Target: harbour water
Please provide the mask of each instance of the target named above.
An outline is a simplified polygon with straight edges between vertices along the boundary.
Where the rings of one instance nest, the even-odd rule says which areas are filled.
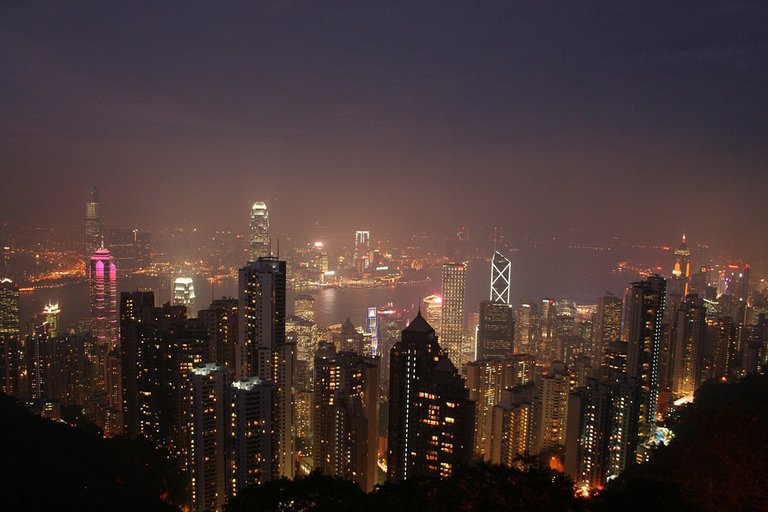
[[[512,262],[512,299],[535,300],[544,297],[558,297],[575,299],[578,303],[595,303],[598,297],[608,292],[621,295],[628,282],[637,279],[637,275],[615,272],[617,262],[626,257],[613,251],[596,251],[564,248],[559,250],[533,248],[511,253],[509,257]],[[420,299],[428,295],[440,292],[440,268],[428,271],[429,281],[415,284],[367,288],[338,288],[288,291],[288,311],[292,312],[293,297],[298,293],[308,293],[314,296],[317,322],[321,327],[341,322],[348,317],[357,325],[362,325],[368,306],[381,306],[391,301],[396,308],[409,310],[414,315]],[[61,325],[68,326],[89,315],[88,284],[83,281],[58,288],[36,290],[22,295],[21,308],[22,319],[28,320],[49,301],[60,304],[61,310]],[[487,298],[490,273],[490,262],[481,260],[475,260],[469,263],[466,292],[466,312],[477,311],[479,302]],[[197,299],[196,308],[206,309],[213,297],[237,297],[237,279],[228,279],[211,285],[204,275],[193,276]],[[157,303],[170,300],[170,280],[156,277],[130,277],[118,280],[119,291],[155,290]]]

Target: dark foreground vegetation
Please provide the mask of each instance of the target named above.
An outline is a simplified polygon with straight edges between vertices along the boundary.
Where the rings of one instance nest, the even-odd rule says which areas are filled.
[[[768,509],[768,377],[751,377],[732,384],[708,383],[698,391],[695,404],[680,410],[670,421],[677,438],[667,447],[658,449],[650,463],[629,468],[601,494],[587,499],[574,497],[570,481],[550,471],[534,470],[524,472],[482,464],[460,470],[446,480],[414,480],[381,486],[367,495],[353,483],[315,473],[293,481],[281,480],[243,490],[227,507],[227,512],[344,512],[348,511],[381,512],[501,511],[626,512],[718,511],[755,512]],[[38,418],[10,398],[0,395],[0,500],[3,510],[59,510],[178,511],[184,495],[182,480],[169,461],[146,442],[99,438],[96,434]]]
[[[35,416],[12,398],[0,394],[0,509],[9,511],[36,510],[93,510],[178,512],[179,508],[171,502],[183,498],[182,480],[171,462],[160,454],[150,443],[141,440],[103,439],[96,434]]]

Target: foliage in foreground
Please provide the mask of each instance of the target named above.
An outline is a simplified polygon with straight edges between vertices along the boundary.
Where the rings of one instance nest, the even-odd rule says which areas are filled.
[[[0,452],[2,459],[0,466],[0,493],[3,510],[97,510],[178,512],[178,508],[166,502],[170,488],[181,492],[174,465],[159,454],[149,442],[141,440],[105,439],[95,434],[35,416],[13,398],[0,394]]]
[[[249,488],[241,492],[227,507],[227,512],[323,512],[337,511],[396,512],[511,511],[545,511],[556,510],[565,512],[582,510],[581,501],[573,496],[571,482],[548,471],[534,471],[524,472],[499,466],[481,465],[460,469],[448,479],[415,479],[397,483],[387,483],[366,495],[354,483],[316,473],[292,481],[280,480]]]

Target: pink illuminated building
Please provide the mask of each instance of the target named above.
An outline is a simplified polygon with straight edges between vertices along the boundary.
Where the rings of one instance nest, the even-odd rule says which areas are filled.
[[[96,369],[92,417],[96,423],[103,427],[106,436],[121,434],[122,420],[122,392],[118,325],[117,292],[117,268],[113,257],[108,249],[104,248],[103,245],[90,257],[89,266],[90,299],[91,309],[91,330],[96,342],[91,357]]]
[[[90,259],[89,273],[90,285],[90,296],[92,327],[92,331],[98,343],[111,349],[117,348],[118,342],[117,286],[117,269],[114,258],[108,250],[102,246],[94,252]]]

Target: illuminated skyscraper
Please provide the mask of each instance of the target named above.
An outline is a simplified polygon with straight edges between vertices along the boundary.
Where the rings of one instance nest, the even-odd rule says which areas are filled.
[[[476,359],[480,360],[488,358],[501,358],[514,352],[515,323],[515,316],[514,307],[510,304],[483,301],[480,305],[479,322],[477,334],[477,352]]]
[[[17,396],[18,390],[19,350],[20,325],[19,306],[19,291],[17,285],[7,278],[2,278],[0,282],[0,392],[13,396]]]
[[[556,450],[565,446],[566,423],[568,408],[568,397],[570,389],[570,377],[563,363],[552,362],[548,371],[536,379],[535,383],[536,387],[533,416],[533,445],[532,454],[539,455],[549,450]]]
[[[361,273],[367,270],[370,265],[370,231],[355,231],[354,261],[357,272]]]
[[[130,437],[140,436],[169,451],[183,461],[187,445],[185,408],[189,398],[188,390],[191,370],[208,360],[210,346],[209,331],[202,321],[187,319],[185,306],[167,304],[155,308],[153,292],[121,292],[120,311],[120,333],[121,371],[123,378],[123,401],[124,434]]]
[[[365,334],[369,336],[366,339],[366,345],[364,349],[364,354],[374,357],[380,355],[379,351],[378,328],[379,319],[378,318],[378,312],[376,307],[369,307],[367,311],[365,327]]]
[[[535,303],[520,303],[516,309],[516,325],[514,349],[516,353],[525,353],[535,355],[535,345],[537,329],[537,313]]]
[[[276,476],[294,477],[294,455],[295,447],[293,401],[296,349],[295,345],[287,342],[285,329],[286,319],[286,262],[273,257],[261,257],[256,261],[249,262],[239,273],[239,323],[240,333],[235,362],[235,374],[239,381],[255,376],[274,384],[273,423],[275,431],[273,453],[275,461]]]
[[[441,332],[442,318],[442,310],[443,300],[441,296],[437,295],[429,295],[422,300],[421,308],[424,310],[424,317],[429,324],[434,328],[437,336],[440,336]]]
[[[737,350],[737,326],[730,316],[726,316],[718,318],[716,326],[717,332],[714,359],[714,377],[719,378],[732,376],[736,362]]]
[[[88,199],[85,204],[85,251],[86,257],[90,258],[99,247],[101,243],[101,228],[99,214],[99,204],[98,189],[95,187],[91,187],[88,192]]]
[[[467,383],[470,400],[476,404],[474,434],[474,457],[490,460],[492,439],[492,417],[493,409],[501,400],[503,390],[528,383],[532,381],[535,362],[532,356],[521,354],[515,354],[502,359],[490,359],[471,362],[466,365]]]
[[[691,275],[690,258],[691,254],[686,242],[686,238],[683,234],[681,243],[674,252],[674,264],[672,273],[675,278],[683,279],[687,280]]]
[[[230,447],[229,445],[231,474],[228,479],[231,484],[230,495],[235,496],[244,486],[260,484],[272,480],[273,472],[272,465],[274,458],[272,452],[272,415],[273,383],[252,376],[249,380],[233,382],[230,389],[231,408],[229,418]]]
[[[123,425],[122,412],[122,380],[121,375],[118,330],[117,289],[117,268],[110,251],[102,246],[90,258],[89,273],[92,334],[96,340],[93,357],[97,373],[95,388],[105,395],[100,401],[103,411],[94,413],[97,420],[105,430],[105,435],[120,434]]]
[[[442,346],[447,352],[453,364],[459,369],[462,364],[462,349],[465,327],[465,306],[466,263],[445,263],[442,268],[442,311],[441,332]]]
[[[59,333],[59,318],[61,310],[57,304],[51,304],[50,302],[44,307],[43,314],[44,318],[47,325],[48,335],[51,339],[57,337]]]
[[[703,300],[695,296],[690,296],[685,299],[678,311],[674,331],[674,352],[672,356],[672,382],[671,391],[678,397],[692,396],[698,385],[698,361],[700,352],[703,348],[706,330],[706,308]]]
[[[500,402],[492,408],[492,416],[490,441],[487,445],[486,457],[491,464],[497,464],[524,469],[523,457],[528,456],[531,450],[533,434],[533,412],[535,387],[533,381],[526,384],[502,390]]]
[[[239,333],[238,322],[238,299],[230,298],[221,298],[213,301],[208,309],[199,311],[198,316],[206,326],[210,342],[208,354],[208,359],[235,369],[235,356]]]
[[[324,474],[354,480],[366,492],[372,491],[376,482],[376,472],[379,408],[379,358],[365,357],[352,352],[336,352],[333,344],[322,344],[315,357],[315,382],[313,406],[313,423],[314,427],[313,448],[314,469],[321,470]]]
[[[255,202],[252,207],[250,217],[249,255],[249,261],[256,261],[260,257],[266,257],[271,256],[271,247],[269,229],[269,220],[267,207],[264,202]]]
[[[665,314],[664,320],[665,324],[673,325],[679,308],[689,291],[691,278],[690,251],[686,243],[685,235],[683,235],[681,243],[678,248],[674,251],[674,261],[672,274],[667,281],[666,289]],[[664,361],[668,360],[668,352],[670,344],[665,337],[664,356]]]
[[[112,349],[116,348],[118,343],[117,287],[117,268],[110,252],[102,246],[93,253],[90,259],[89,274],[92,330],[97,342]]]
[[[294,306],[295,315],[302,318],[307,321],[311,322],[315,322],[314,303],[314,298],[312,295],[304,294],[295,295]]]
[[[491,265],[490,290],[490,301],[496,303],[507,304],[511,304],[511,262],[496,250],[492,258]]]
[[[595,344],[594,344],[593,361],[599,364],[603,360],[604,354],[608,344],[619,340],[621,335],[622,305],[622,299],[610,294],[599,298],[597,309],[595,316],[594,333]]]
[[[491,357],[502,357],[513,352],[515,317],[514,307],[510,304],[511,262],[496,250],[492,258],[490,282],[490,300],[481,302],[480,308],[475,359],[480,360]]]
[[[196,300],[193,279],[188,277],[179,277],[175,279],[173,287],[173,297],[172,304],[177,305],[182,305],[186,307],[189,316],[195,316],[196,311],[194,309]]]
[[[474,404],[468,400],[468,392],[457,370],[448,357],[441,353],[434,330],[420,314],[402,332],[402,339],[392,348],[390,364],[389,419],[387,465],[388,479],[394,481],[429,476],[447,477],[453,472],[457,464],[468,464],[471,459]]]
[[[635,414],[637,388],[623,376],[619,379],[610,381],[600,381],[590,378],[584,387],[579,388],[569,396],[568,415],[564,461],[566,475],[573,479],[579,489],[588,492],[596,488],[602,489],[607,481],[619,475],[631,461],[635,448],[635,425],[633,421]]]
[[[189,464],[191,483],[192,510],[196,512],[204,512],[222,509],[228,497],[228,450],[230,413],[229,390],[232,380],[232,369],[211,363],[191,371],[191,397],[189,403],[190,444],[189,451]]]
[[[628,319],[627,376],[638,380],[640,396],[637,411],[638,436],[641,444],[654,432],[656,424],[656,414],[658,409],[659,383],[661,367],[662,333],[662,323],[665,306],[666,281],[656,274],[643,281],[633,283],[628,296]],[[645,459],[644,450],[638,450],[639,459]]]

